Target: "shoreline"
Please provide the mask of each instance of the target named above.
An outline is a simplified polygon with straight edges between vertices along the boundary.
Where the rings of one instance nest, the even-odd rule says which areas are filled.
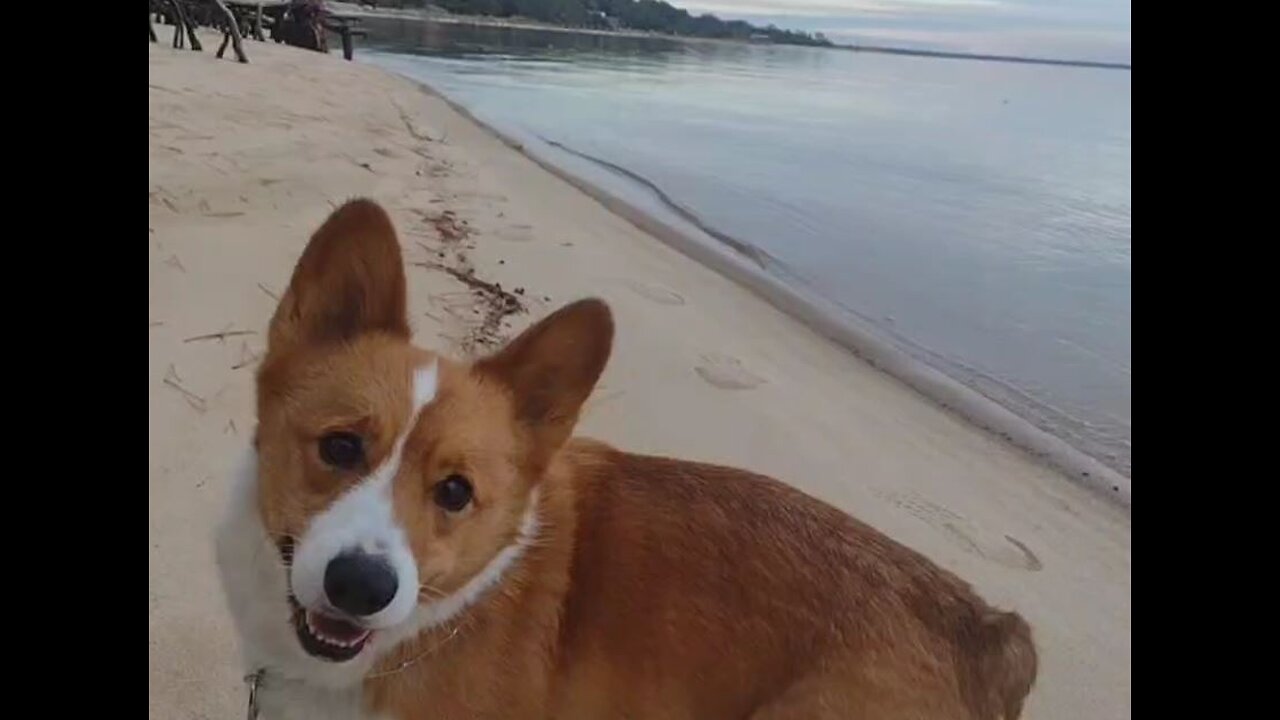
[[[736,253],[749,259],[762,270],[806,298],[805,302],[815,305],[832,316],[832,322],[853,323],[855,328],[864,328],[876,338],[861,344],[888,345],[1000,406],[1052,437],[1060,440],[1086,457],[1097,461],[1131,483],[1131,457],[1125,445],[1108,441],[1090,433],[1088,423],[1038,401],[1019,389],[994,377],[978,372],[891,331],[868,317],[827,297],[812,287],[790,266],[758,246],[720,231],[650,180],[624,167],[535,134],[537,141],[608,171],[610,176],[619,175],[660,200],[660,211],[674,213],[678,220],[693,227],[683,233],[697,239],[705,235]],[[610,192],[608,187],[581,175],[578,179],[602,192]],[[575,171],[564,163],[550,160],[572,175]],[[655,215],[652,211],[637,208],[637,212]],[[850,347],[850,351],[865,357],[858,349]],[[1105,460],[1109,456],[1115,460],[1114,464]],[[997,435],[1005,431],[990,429]]]
[[[689,222],[708,236],[706,240],[666,222],[624,198],[588,181],[534,150],[526,143],[474,115],[468,108],[421,80],[400,75],[513,149],[601,204],[609,211],[700,264],[732,280],[828,340],[834,342],[878,370],[907,385],[921,397],[1062,473],[1067,478],[1130,510],[1132,479],[994,400],[909,353],[872,324],[848,312],[842,312],[829,301],[768,273],[760,257],[736,242],[726,242],[716,233],[707,233],[695,218]]]

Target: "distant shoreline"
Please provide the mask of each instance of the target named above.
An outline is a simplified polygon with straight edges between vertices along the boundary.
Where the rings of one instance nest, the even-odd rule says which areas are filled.
[[[418,20],[433,23],[546,31],[599,36],[663,39],[677,42],[712,43],[728,43],[750,45],[763,44],[745,40],[688,36],[627,29],[611,30],[562,26],[525,19],[513,19],[484,16],[460,15],[441,11],[361,8],[352,3],[331,2],[330,5],[344,14],[395,19]],[[1108,69],[1132,70],[1131,64],[1099,61],[1058,59],[941,51],[935,51],[872,45],[833,44],[826,46],[795,45],[784,43],[767,43],[773,45],[937,58]]]
[[[698,43],[727,43],[747,45],[766,44],[746,40],[680,35],[633,29],[612,29],[576,27],[547,23],[527,18],[509,18],[481,15],[468,15],[451,13],[438,8],[415,10],[384,8],[372,9],[359,7],[353,3],[339,2],[328,2],[329,6],[344,15],[410,20],[418,20],[429,23],[546,31],[570,34],[666,40],[675,42]],[[794,43],[767,43],[773,45],[792,47],[836,48],[836,45],[806,45]]]

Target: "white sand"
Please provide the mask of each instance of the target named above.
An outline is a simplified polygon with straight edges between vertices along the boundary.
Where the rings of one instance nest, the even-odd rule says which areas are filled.
[[[590,294],[605,297],[615,309],[619,329],[615,355],[581,429],[625,448],[738,465],[777,476],[850,511],[975,583],[992,602],[1020,610],[1036,628],[1043,668],[1027,714],[1034,718],[1128,718],[1131,713],[1131,520],[1128,512],[1087,492],[867,365],[735,284],[650,237],[514,151],[411,83],[370,67],[269,44],[248,43],[250,66],[156,44],[149,46],[149,716],[155,720],[239,716],[245,699],[234,643],[213,568],[210,536],[227,489],[229,470],[253,429],[252,371],[270,312],[307,237],[337,202],[356,195],[373,197],[392,211],[410,261],[431,260],[442,239],[429,218],[449,209],[469,232],[467,255],[479,278],[523,289],[532,313],[513,317],[515,329],[564,302]],[[441,271],[409,267],[411,311],[421,344],[452,351],[474,323],[465,286]],[[184,340],[225,330],[254,332],[218,340]]]

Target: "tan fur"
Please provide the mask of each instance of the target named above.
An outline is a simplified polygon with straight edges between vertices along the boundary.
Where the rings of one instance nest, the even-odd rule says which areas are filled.
[[[608,360],[614,326],[606,306],[597,300],[574,303],[536,325],[495,356],[470,365],[449,361],[409,345],[401,254],[385,212],[366,200],[341,207],[313,239],[273,320],[269,352],[259,376],[260,504],[267,531],[279,539],[296,535],[354,479],[333,472],[317,458],[316,439],[335,428],[360,433],[370,448],[370,465],[380,461],[410,418],[413,367],[439,361],[439,392],[411,431],[393,487],[396,516],[408,533],[425,587],[420,601],[456,590],[515,536],[533,488],[539,488],[539,538],[496,586],[452,624],[409,641],[381,663],[382,669],[413,661],[405,671],[365,681],[367,709],[404,720],[435,718],[689,718],[801,718],[1015,720],[1036,675],[1036,657],[1028,626],[1019,616],[991,609],[963,582],[920,555],[838,510],[770,478],[735,469],[623,452],[589,440],[569,439],[579,411]],[[475,486],[475,503],[452,516],[431,503],[431,488],[450,473],[463,473]]]

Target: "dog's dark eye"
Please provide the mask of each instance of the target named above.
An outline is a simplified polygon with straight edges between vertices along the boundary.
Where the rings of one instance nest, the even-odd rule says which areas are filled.
[[[452,474],[436,485],[434,492],[434,499],[437,505],[449,512],[459,512],[469,504],[473,496],[473,490],[470,482],[463,476],[456,474]]]
[[[336,468],[344,470],[351,470],[356,468],[364,462],[364,451],[362,439],[357,435],[346,432],[335,432],[325,435],[320,439],[319,446],[320,457],[326,463]]]

